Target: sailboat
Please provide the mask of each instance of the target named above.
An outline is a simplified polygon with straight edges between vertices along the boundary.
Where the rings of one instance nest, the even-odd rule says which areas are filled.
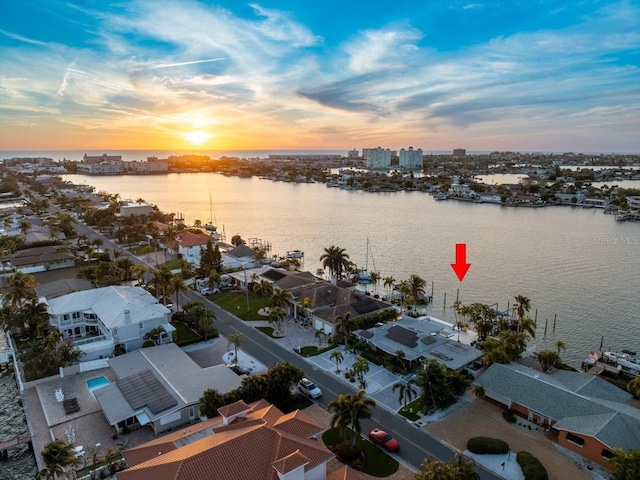
[[[220,240],[222,236],[218,233],[217,228],[217,224],[216,226],[217,220],[214,224],[214,218],[212,201],[211,194],[210,197],[210,220],[209,222],[205,224],[205,230],[213,236],[216,241]]]
[[[368,262],[370,254],[373,262],[373,257],[370,252],[369,240],[367,237],[367,245],[365,265],[365,269],[359,269],[356,275],[356,281],[361,284],[368,284],[372,282],[372,278],[370,273],[368,271]],[[375,262],[374,264],[374,270],[375,268]]]

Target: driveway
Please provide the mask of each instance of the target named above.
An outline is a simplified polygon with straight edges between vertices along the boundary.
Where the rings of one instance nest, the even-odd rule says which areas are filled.
[[[485,400],[477,398],[471,393],[467,393],[469,399],[468,403],[440,421],[428,424],[424,429],[462,451],[467,449],[466,443],[470,438],[478,436],[486,436],[501,439],[507,441],[512,452],[516,452],[524,450],[528,451],[538,458],[547,470],[550,480],[592,480],[592,474],[580,466],[570,457],[560,452],[553,441],[546,438],[543,432],[530,431],[514,424],[507,423],[502,416],[502,409],[498,406],[492,404]]]

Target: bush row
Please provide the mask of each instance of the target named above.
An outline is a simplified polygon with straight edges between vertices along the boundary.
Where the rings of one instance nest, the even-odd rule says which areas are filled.
[[[488,437],[472,437],[467,444],[467,448],[472,452],[476,454],[505,454],[509,452],[509,445],[505,441]]]
[[[517,461],[523,472],[525,480],[548,480],[548,475],[545,468],[537,458],[530,453],[525,451],[521,451],[517,453]]]

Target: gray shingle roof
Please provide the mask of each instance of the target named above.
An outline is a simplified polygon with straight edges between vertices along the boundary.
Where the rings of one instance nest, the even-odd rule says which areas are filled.
[[[505,365],[493,364],[474,383],[484,386],[487,392],[496,393],[545,416],[557,421],[553,427],[559,430],[565,430],[594,437],[610,448],[618,447],[628,449],[640,447],[640,410],[627,404],[631,395],[601,379],[579,372],[558,372],[553,375],[542,373],[530,368],[515,364]]]

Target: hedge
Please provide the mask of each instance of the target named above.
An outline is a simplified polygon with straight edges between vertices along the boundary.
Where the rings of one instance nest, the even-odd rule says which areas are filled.
[[[479,454],[505,454],[509,452],[509,445],[505,441],[488,437],[473,437],[467,442],[467,447],[472,453]]]
[[[548,475],[545,468],[537,458],[530,453],[525,451],[521,451],[517,453],[517,461],[523,472],[525,480],[548,480]]]

